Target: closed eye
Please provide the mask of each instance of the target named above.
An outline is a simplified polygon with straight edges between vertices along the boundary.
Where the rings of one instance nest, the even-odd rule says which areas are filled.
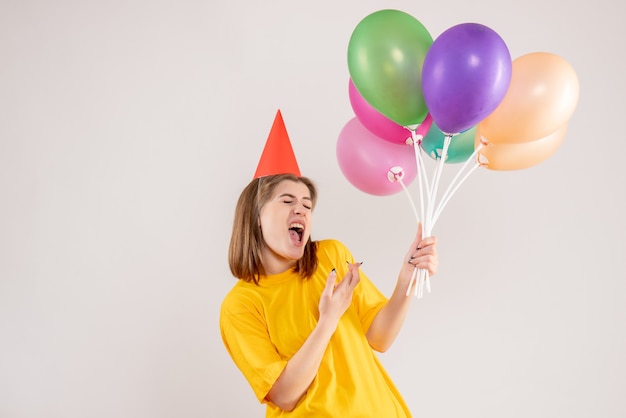
[[[285,200],[282,202],[288,205],[295,203],[291,200]],[[310,205],[304,205],[303,203],[303,207],[308,210],[312,210],[312,206]]]
[[[291,205],[299,201],[296,197],[290,194],[284,194],[279,197],[283,199],[282,201],[284,204]],[[308,197],[304,197],[302,200],[302,206],[308,210],[311,211],[313,206],[312,203],[311,199]]]

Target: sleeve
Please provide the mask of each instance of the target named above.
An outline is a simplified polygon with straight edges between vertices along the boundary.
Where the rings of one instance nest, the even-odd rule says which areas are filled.
[[[222,304],[220,315],[220,330],[222,339],[227,351],[250,385],[260,403],[267,403],[266,396],[286,365],[287,361],[281,357],[270,340],[262,313],[249,304],[231,294],[226,298]]]
[[[356,307],[363,331],[366,333],[374,319],[382,307],[386,304],[388,300],[362,271],[360,271],[360,283],[356,286],[353,297],[353,303]]]

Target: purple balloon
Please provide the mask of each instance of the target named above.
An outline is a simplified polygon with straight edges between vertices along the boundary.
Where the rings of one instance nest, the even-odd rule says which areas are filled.
[[[472,127],[493,112],[505,96],[511,80],[512,62],[508,48],[502,38],[493,30],[483,25],[475,23],[464,23],[452,27],[443,32],[433,43],[426,55],[422,71],[422,89],[427,108],[437,126],[445,133],[454,134],[462,132]]]

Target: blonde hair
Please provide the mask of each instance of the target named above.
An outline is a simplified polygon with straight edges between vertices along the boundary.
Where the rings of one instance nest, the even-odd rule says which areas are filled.
[[[260,276],[266,275],[261,260],[261,251],[265,245],[258,219],[261,209],[272,196],[275,189],[283,181],[288,180],[306,185],[309,190],[313,208],[317,199],[317,191],[315,185],[310,179],[290,174],[278,174],[254,179],[246,186],[240,195],[236,206],[230,243],[228,257],[229,266],[233,276],[244,281],[258,284]],[[297,261],[293,269],[304,278],[312,276],[317,267],[316,244],[309,238],[305,245],[303,257]]]

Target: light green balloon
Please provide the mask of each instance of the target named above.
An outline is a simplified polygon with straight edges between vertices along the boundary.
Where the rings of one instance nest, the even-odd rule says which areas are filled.
[[[447,157],[444,163],[452,164],[464,162],[469,158],[474,151],[476,130],[475,126],[467,130],[452,137],[447,152]],[[430,157],[436,160],[440,159],[444,147],[445,134],[433,122],[427,134],[423,139],[420,146]]]
[[[421,82],[423,62],[427,52],[433,42],[432,36],[420,22],[409,14],[397,10],[387,9],[375,12],[365,17],[354,30],[350,39],[348,49],[348,66],[352,81],[363,98],[373,107],[388,118],[402,126],[419,124],[424,120],[428,112],[423,96]]]

